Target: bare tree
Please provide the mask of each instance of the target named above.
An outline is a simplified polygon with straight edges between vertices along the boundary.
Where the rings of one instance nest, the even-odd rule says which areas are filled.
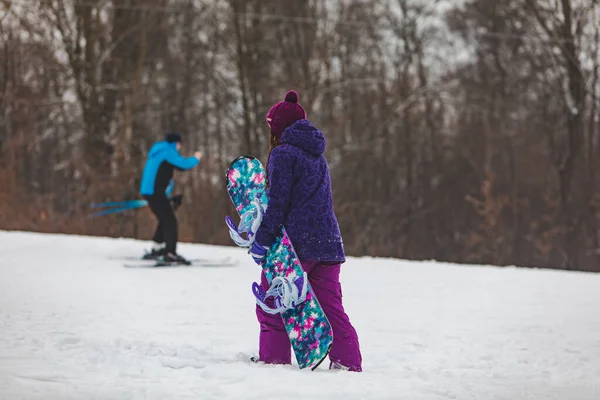
[[[92,201],[138,199],[141,173],[150,145],[172,129],[184,133],[184,152],[202,150],[205,156],[198,169],[176,176],[176,190],[185,195],[180,214],[181,239],[231,245],[222,216],[234,212],[221,177],[231,159],[246,152],[267,161],[268,133],[264,119],[267,109],[292,88],[298,90],[309,119],[325,132],[333,182],[334,200],[348,253],[504,265],[509,264],[599,271],[600,196],[597,169],[600,165],[599,98],[600,5],[598,1],[469,0],[460,7],[448,8],[446,2],[331,0],[310,0],[301,2],[218,0],[152,0],[141,2],[118,0],[44,0],[36,4],[0,0],[0,159],[0,227],[58,232],[149,237],[155,221],[146,208],[96,219],[87,218]]]

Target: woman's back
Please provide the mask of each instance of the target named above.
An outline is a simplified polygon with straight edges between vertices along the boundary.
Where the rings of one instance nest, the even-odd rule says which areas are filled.
[[[333,209],[330,177],[328,165],[324,155],[326,141],[323,133],[312,125],[310,121],[303,119],[294,123],[284,131],[279,144],[271,152],[267,166],[270,186],[268,209],[275,208],[275,218],[269,218],[266,214],[262,224],[264,235],[274,236],[278,230],[276,221],[282,221],[297,253],[301,260],[329,261],[344,262],[345,258],[342,239],[337,219]],[[266,238],[256,237],[261,242]]]

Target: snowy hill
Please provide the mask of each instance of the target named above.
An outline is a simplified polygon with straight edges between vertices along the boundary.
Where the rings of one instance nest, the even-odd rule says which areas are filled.
[[[119,257],[138,256],[149,242],[15,232],[0,233],[0,399],[282,399],[494,399],[600,400],[600,275],[524,269],[465,266],[380,259],[350,259],[341,270],[345,307],[360,336],[364,373],[331,372],[326,362],[314,373],[292,367],[254,365],[246,360],[257,351],[258,329],[250,283],[259,279],[259,269],[242,249],[181,243],[179,252],[188,257],[220,258],[228,255],[240,261],[239,266],[223,268],[125,269]]]

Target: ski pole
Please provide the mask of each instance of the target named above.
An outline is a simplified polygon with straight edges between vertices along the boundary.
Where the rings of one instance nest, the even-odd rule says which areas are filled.
[[[111,208],[107,209],[91,214],[91,216],[99,216],[111,214],[129,210],[143,207],[147,205],[147,200],[136,200],[129,202],[125,205],[121,207]]]
[[[127,200],[125,201],[116,201],[100,203],[94,203],[90,205],[90,208],[114,207],[119,206],[126,206],[135,204],[146,200]]]

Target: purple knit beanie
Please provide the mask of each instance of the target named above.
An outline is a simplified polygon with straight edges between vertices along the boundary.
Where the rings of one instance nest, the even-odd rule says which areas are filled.
[[[293,90],[287,91],[287,93],[283,101],[277,103],[270,109],[266,116],[267,123],[271,129],[272,134],[278,139],[280,138],[284,130],[298,120],[306,118],[306,113],[302,106],[298,102],[298,94]]]

